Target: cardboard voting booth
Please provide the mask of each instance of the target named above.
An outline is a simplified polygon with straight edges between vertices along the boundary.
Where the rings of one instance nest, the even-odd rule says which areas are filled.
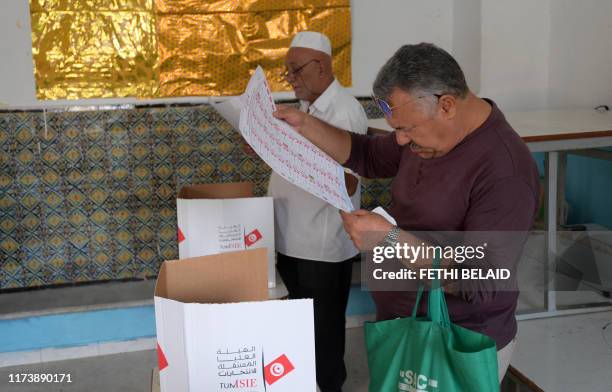
[[[273,199],[270,197],[253,197],[253,185],[249,183],[227,183],[223,184],[206,184],[186,186],[180,190],[177,201],[178,246],[180,259],[246,249],[266,248],[268,260],[268,287],[272,288],[276,286]]]
[[[299,300],[267,300],[267,258],[265,249],[254,249],[166,262],[162,265],[157,281],[154,297],[157,334],[157,349],[161,392],[202,391],[291,392],[316,390],[313,305],[311,299]]]

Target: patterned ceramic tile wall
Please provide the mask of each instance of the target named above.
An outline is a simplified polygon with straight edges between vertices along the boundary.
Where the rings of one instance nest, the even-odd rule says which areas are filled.
[[[175,200],[177,192],[183,184],[242,181],[255,182],[257,195],[264,195],[270,170],[261,160],[244,154],[240,136],[208,105],[186,107],[140,108],[129,110],[113,110],[44,113],[38,112],[0,113],[0,289],[21,288],[69,283],[155,276],[162,261],[177,258]],[[366,181],[362,197],[364,208],[389,204],[389,181]],[[363,104],[369,116],[379,115],[368,99]]]

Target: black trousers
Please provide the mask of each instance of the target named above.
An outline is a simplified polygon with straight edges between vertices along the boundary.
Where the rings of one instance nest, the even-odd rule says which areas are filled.
[[[279,253],[277,259],[277,268],[288,290],[290,299],[312,298],[314,306],[315,338],[316,373],[317,383],[322,392],[340,392],[347,375],[344,362],[345,340],[345,317],[351,280],[352,264],[352,259],[339,262],[327,262],[307,260],[290,257]]]

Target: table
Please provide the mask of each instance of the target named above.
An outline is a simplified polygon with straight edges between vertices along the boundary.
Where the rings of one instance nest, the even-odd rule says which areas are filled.
[[[601,312],[601,313],[577,315],[571,316],[519,321],[517,345],[511,361],[512,366],[543,391],[588,391],[599,392],[610,391],[612,384],[612,374],[609,370],[612,362],[612,312]]]
[[[547,211],[546,218],[548,230],[547,234],[548,268],[547,290],[545,299],[546,307],[545,311],[518,315],[517,319],[526,319],[592,312],[612,309],[611,305],[597,306],[579,309],[557,309],[556,294],[553,287],[555,269],[554,265],[557,248],[557,235],[559,198],[564,197],[566,155],[568,152],[600,159],[612,159],[612,152],[603,150],[590,150],[612,146],[612,111],[602,112],[586,109],[574,110],[550,110],[505,112],[507,120],[526,143],[531,152],[545,152],[545,168]],[[369,120],[369,126],[387,131],[392,130],[383,118]]]

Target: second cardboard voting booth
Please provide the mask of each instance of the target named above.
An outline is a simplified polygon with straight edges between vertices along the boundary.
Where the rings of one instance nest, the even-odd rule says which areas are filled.
[[[186,186],[179,191],[177,202],[177,215],[179,259],[208,255],[237,250],[267,248],[267,271],[268,287],[273,288],[276,284],[273,199],[269,197],[253,197],[253,183],[241,183],[205,184]]]
[[[316,391],[313,305],[311,299],[297,300],[267,300],[267,255],[263,248],[164,262],[159,273],[154,297],[158,347],[158,359],[161,391],[169,392],[238,390],[275,392]]]

